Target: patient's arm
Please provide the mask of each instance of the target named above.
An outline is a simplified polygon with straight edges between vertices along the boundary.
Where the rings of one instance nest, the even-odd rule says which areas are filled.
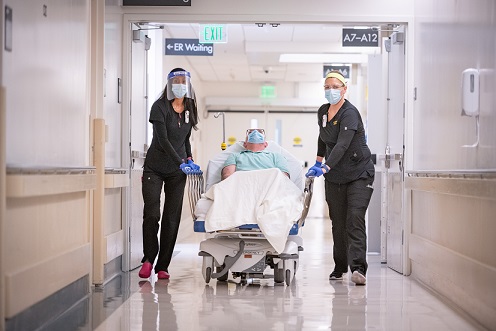
[[[236,171],[236,165],[232,164],[224,167],[221,172],[221,180],[223,180],[230,176],[231,175]]]

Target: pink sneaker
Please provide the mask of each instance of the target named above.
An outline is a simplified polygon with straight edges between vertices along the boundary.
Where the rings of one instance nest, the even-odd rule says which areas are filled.
[[[152,267],[153,267],[151,263],[149,262],[144,262],[139,272],[139,277],[142,278],[149,278],[151,274]]]
[[[158,279],[168,279],[170,278],[170,274],[168,272],[164,271],[159,271],[157,275]]]

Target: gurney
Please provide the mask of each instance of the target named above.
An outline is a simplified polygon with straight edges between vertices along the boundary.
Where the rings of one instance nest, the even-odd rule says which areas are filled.
[[[273,276],[266,273],[267,269],[273,269],[274,282],[290,284],[298,270],[299,260],[299,252],[303,250],[303,241],[299,234],[308,213],[313,189],[313,178],[304,178],[301,162],[275,142],[269,141],[266,150],[279,153],[287,158],[290,175],[290,180],[278,169],[269,169],[241,172],[236,172],[221,183],[221,170],[229,154],[244,150],[243,141],[232,145],[209,162],[205,175],[206,183],[205,187],[203,174],[188,174],[188,194],[195,232],[207,233],[208,238],[200,243],[199,256],[203,257],[202,274],[206,283],[213,279],[220,281],[227,281],[230,272],[235,279],[240,278],[242,283],[257,278],[269,278]],[[245,205],[256,204],[253,211],[243,209]]]

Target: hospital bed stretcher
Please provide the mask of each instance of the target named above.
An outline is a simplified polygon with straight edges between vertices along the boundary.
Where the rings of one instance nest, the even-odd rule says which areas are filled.
[[[269,266],[273,270],[275,283],[285,283],[289,285],[293,280],[299,265],[299,252],[303,250],[303,241],[299,234],[300,229],[304,224],[310,204],[313,190],[313,178],[304,178],[301,162],[290,153],[274,142],[270,141],[266,150],[283,154],[287,158],[291,181],[301,190],[303,209],[297,221],[293,223],[287,236],[283,252],[277,252],[267,239],[257,224],[246,224],[233,228],[211,232],[205,231],[205,216],[209,204],[201,194],[220,181],[220,175],[224,162],[230,153],[238,152],[244,149],[242,141],[232,145],[209,162],[206,173],[206,186],[204,190],[204,179],[202,174],[188,174],[188,188],[189,200],[194,222],[194,232],[206,232],[209,237],[201,242],[199,254],[203,258],[202,271],[205,282],[209,283],[212,278],[221,281],[227,280],[231,271],[233,278],[240,278],[242,282],[255,278],[270,278],[265,272]]]

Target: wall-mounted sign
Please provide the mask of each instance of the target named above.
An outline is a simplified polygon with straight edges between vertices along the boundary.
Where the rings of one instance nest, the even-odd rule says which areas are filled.
[[[191,6],[191,1],[193,0],[123,0],[123,6]]]
[[[227,26],[223,24],[210,24],[206,25],[204,24],[200,24],[199,33],[199,37],[200,43],[227,43]]]
[[[363,29],[343,28],[342,35],[342,47],[375,47],[379,46],[379,31],[376,29]]]
[[[213,44],[200,43],[198,39],[171,39],[165,38],[165,55],[177,55],[208,56],[213,56],[214,51]]]
[[[293,143],[293,147],[302,147],[302,138],[298,136],[296,136],[295,138],[294,136]]]
[[[232,136],[229,136],[228,139],[228,146],[230,146],[236,143],[236,137]]]
[[[261,87],[261,92],[260,97],[264,99],[269,98],[274,98],[276,97],[276,93],[275,86],[273,85],[264,85],[262,86]]]
[[[349,65],[324,65],[323,68],[323,75],[324,79],[325,77],[329,72],[337,70],[338,71],[342,74],[345,79],[349,79],[350,77],[350,73],[351,69]]]

